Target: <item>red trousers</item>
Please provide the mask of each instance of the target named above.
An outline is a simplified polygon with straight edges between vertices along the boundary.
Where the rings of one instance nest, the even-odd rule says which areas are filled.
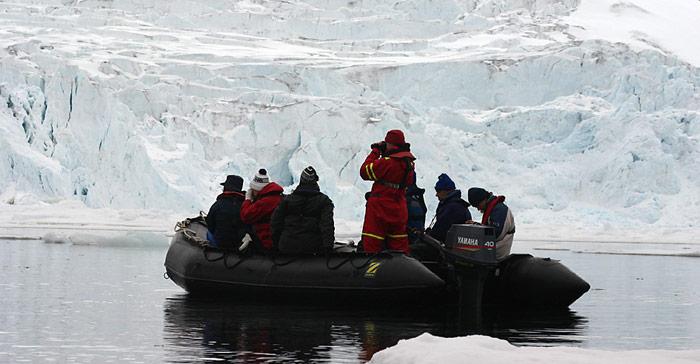
[[[395,250],[409,253],[409,244],[407,232],[407,225],[408,215],[407,206],[405,198],[370,197],[367,202],[362,235],[362,239],[364,251],[374,253],[386,250]]]

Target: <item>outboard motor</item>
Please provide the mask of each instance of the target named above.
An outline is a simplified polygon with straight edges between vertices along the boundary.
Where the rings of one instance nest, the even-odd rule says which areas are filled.
[[[452,226],[448,232],[445,246],[442,250],[445,262],[451,267],[452,276],[450,280],[455,287],[460,307],[480,310],[483,304],[515,305],[519,307],[560,308],[567,307],[590,289],[589,284],[558,261],[547,258],[539,258],[524,254],[514,254],[499,262],[496,258],[495,228],[473,224],[457,224]],[[432,245],[440,243],[433,239]]]
[[[486,281],[494,274],[499,264],[496,258],[495,233],[493,227],[473,224],[454,224],[448,231],[444,251],[445,260],[451,267],[453,285],[456,290],[456,296],[461,309],[473,309],[475,313],[481,312]]]
[[[492,267],[497,265],[495,240],[495,229],[489,226],[470,224],[454,224],[448,231],[445,245],[455,260],[475,265],[488,266]]]

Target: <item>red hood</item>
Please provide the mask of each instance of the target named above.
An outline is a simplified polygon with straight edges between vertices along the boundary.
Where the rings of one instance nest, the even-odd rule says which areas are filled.
[[[270,182],[262,189],[258,192],[258,196],[263,197],[261,196],[275,194],[280,194],[283,192],[283,188],[281,186],[274,182]]]
[[[415,160],[416,159],[414,155],[409,151],[402,151],[394,153],[388,155],[389,157],[396,158],[400,158],[398,159],[405,158],[409,158],[413,160]]]

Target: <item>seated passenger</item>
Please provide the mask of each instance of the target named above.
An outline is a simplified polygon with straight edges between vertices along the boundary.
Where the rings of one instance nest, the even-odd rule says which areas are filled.
[[[471,205],[461,198],[461,191],[456,188],[455,184],[448,175],[443,173],[439,176],[435,186],[436,195],[439,199],[439,203],[436,210],[435,221],[428,233],[432,237],[444,243],[446,239],[448,231],[453,224],[463,224],[472,218],[468,208]]]
[[[295,254],[325,252],[332,250],[334,243],[334,229],[333,212],[334,206],[330,198],[321,192],[318,183],[319,178],[314,168],[310,166],[303,170],[298,187],[288,196],[284,198],[272,215],[271,228],[273,244],[282,253]]]
[[[248,227],[244,225],[240,218],[240,210],[244,199],[244,195],[242,191],[243,180],[240,176],[234,175],[228,175],[225,182],[220,183],[223,187],[223,192],[217,196],[217,200],[210,208],[206,218],[206,222],[208,227],[207,238],[211,245],[228,250],[236,250],[240,247],[241,242],[247,231]]]
[[[510,253],[512,245],[515,229],[514,219],[510,209],[504,204],[505,196],[496,196],[482,188],[470,188],[468,192],[468,199],[471,205],[474,206],[483,213],[481,224],[491,226],[495,228],[496,240],[495,238],[497,260],[500,261],[506,258]]]
[[[260,169],[251,182],[240,211],[240,216],[243,223],[252,225],[255,236],[256,249],[263,252],[271,251],[273,247],[270,230],[270,222],[272,214],[282,199],[283,188],[275,182],[270,182],[266,169]]]
[[[406,196],[408,215],[408,223],[407,223],[409,243],[414,245],[418,240],[420,235],[419,234],[423,232],[425,228],[425,220],[427,209],[424,198],[425,189],[419,188],[416,183],[415,172],[411,184],[407,187]]]

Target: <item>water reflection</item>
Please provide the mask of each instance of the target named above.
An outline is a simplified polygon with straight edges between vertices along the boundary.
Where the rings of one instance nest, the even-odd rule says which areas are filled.
[[[513,344],[523,346],[527,345],[546,346],[563,345],[574,346],[582,343],[588,326],[588,319],[566,309],[553,311],[549,310],[492,310],[484,313],[483,324],[479,333],[507,340]]]
[[[511,310],[490,310],[478,316],[458,312],[453,308],[447,307],[398,309],[393,307],[366,309],[279,305],[234,304],[219,300],[212,300],[182,295],[168,298],[164,305],[166,355],[168,362],[216,361],[266,363],[290,362],[309,363],[338,362],[366,362],[376,352],[396,344],[399,340],[415,337],[425,332],[446,337],[474,334],[483,334],[506,339],[517,344],[578,344],[586,325],[586,320],[570,311],[556,312],[515,312]]]

